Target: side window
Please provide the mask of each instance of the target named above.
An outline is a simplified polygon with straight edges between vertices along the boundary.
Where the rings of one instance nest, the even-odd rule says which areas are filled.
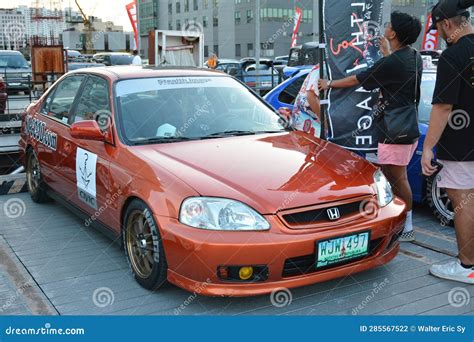
[[[72,122],[77,122],[87,120],[96,120],[100,122],[110,116],[109,94],[107,81],[99,77],[90,76],[86,81],[79,100],[78,101]]]
[[[65,79],[59,83],[54,91],[53,95],[47,98],[45,106],[43,109],[43,113],[48,116],[53,117],[67,124],[69,120],[70,114],[71,109],[75,100],[77,94],[81,86],[84,76],[72,76]]]
[[[306,76],[301,76],[303,77],[300,77],[289,85],[280,93],[279,97],[279,101],[283,103],[293,105],[295,102],[296,98],[302,87],[306,78]]]

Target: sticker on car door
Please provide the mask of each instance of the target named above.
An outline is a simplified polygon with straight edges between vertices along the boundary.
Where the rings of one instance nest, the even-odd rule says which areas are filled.
[[[94,209],[97,209],[96,190],[96,175],[97,159],[97,155],[81,148],[77,148],[76,159],[76,174],[79,199]]]
[[[27,116],[25,126],[25,133],[34,140],[52,150],[56,152],[57,146],[57,134],[48,129],[47,125],[45,122],[31,116]]]

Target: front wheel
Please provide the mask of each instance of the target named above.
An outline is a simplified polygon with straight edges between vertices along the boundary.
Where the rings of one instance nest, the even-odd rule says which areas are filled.
[[[427,200],[429,206],[432,210],[435,216],[441,221],[442,225],[446,226],[454,224],[454,212],[451,200],[450,200],[446,191],[438,187],[436,176],[433,180],[433,178],[428,179],[426,188]]]
[[[154,291],[166,284],[167,276],[167,264],[160,233],[156,222],[150,209],[142,202],[138,200],[133,200],[126,210],[123,228],[123,237],[125,252],[131,269],[137,282],[146,289]]]

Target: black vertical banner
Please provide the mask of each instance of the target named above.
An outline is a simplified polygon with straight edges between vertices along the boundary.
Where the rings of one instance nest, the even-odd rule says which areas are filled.
[[[326,42],[326,53],[329,78],[334,80],[343,78],[353,75],[370,67],[382,57],[379,49],[377,37],[382,36],[384,32],[383,23],[383,8],[384,0],[324,0],[324,18]],[[328,110],[329,140],[339,145],[353,150],[364,151],[376,151],[378,139],[376,127],[374,123],[375,106],[379,97],[379,90],[369,92],[360,87],[346,89],[331,89],[328,95],[329,103]]]

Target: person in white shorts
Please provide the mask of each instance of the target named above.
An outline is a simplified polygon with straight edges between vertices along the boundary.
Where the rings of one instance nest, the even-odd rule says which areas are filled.
[[[450,0],[442,0],[433,10],[432,16],[434,21],[431,29],[437,29],[441,37],[448,43],[449,48],[443,52],[439,60],[436,85],[433,100],[433,106],[429,128],[424,145],[422,161],[423,173],[428,176],[432,176],[438,171],[437,179],[439,187],[446,189],[455,211],[455,226],[459,252],[459,257],[446,263],[434,265],[430,268],[430,273],[437,277],[474,285],[474,99],[474,30],[471,24],[469,12],[455,7],[458,2]],[[434,158],[433,149],[436,145],[437,160],[443,165],[441,172],[432,162]]]

